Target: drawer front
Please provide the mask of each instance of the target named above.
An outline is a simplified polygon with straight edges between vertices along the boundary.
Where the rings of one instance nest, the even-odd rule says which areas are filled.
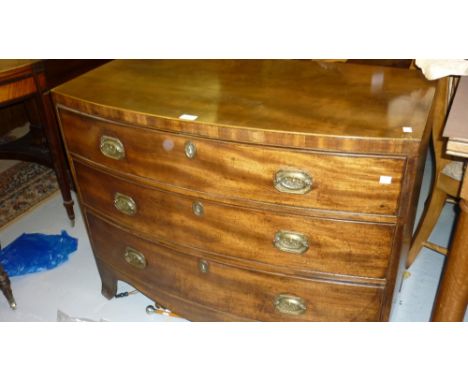
[[[136,237],[109,224],[87,213],[93,247],[96,256],[125,276],[125,279],[137,287],[143,284],[144,291],[153,288],[156,301],[158,289],[174,296],[183,298],[207,307],[249,319],[267,321],[378,321],[383,289],[367,287],[338,284],[277,276],[230,266],[207,259],[180,254],[166,248]],[[144,267],[138,266],[141,262],[128,260],[130,251],[144,257]],[[177,313],[178,298],[174,300],[170,307]]]
[[[148,178],[160,182],[199,191],[226,196],[301,207],[391,215],[397,215],[402,175],[405,163],[403,159],[354,156],[344,156],[232,143],[197,138],[134,127],[124,126],[87,117],[59,108],[61,122],[68,148],[71,152],[118,171]]]
[[[394,229],[393,225],[331,220],[295,215],[282,214],[221,204],[208,200],[197,200],[176,194],[158,190],[123,180],[75,162],[75,168],[83,202],[96,209],[105,216],[133,230],[146,234],[166,243],[185,246],[220,254],[285,267],[321,272],[380,278],[385,278],[391,247]]]

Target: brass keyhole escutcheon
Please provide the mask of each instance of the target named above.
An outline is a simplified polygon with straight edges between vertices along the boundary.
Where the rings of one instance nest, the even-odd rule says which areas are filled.
[[[204,207],[202,203],[200,202],[193,202],[192,206],[192,210],[195,215],[200,217],[203,216],[204,212]]]
[[[187,157],[187,158],[191,159],[195,158],[197,151],[196,145],[190,141],[186,142],[186,143],[184,148],[185,154]]]
[[[203,273],[208,273],[209,267],[208,262],[205,260],[199,260],[198,266],[200,271]]]

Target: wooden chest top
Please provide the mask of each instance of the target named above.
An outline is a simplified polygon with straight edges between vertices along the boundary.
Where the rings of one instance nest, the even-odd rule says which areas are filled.
[[[271,136],[278,133],[337,139],[364,138],[368,140],[387,141],[387,148],[368,144],[367,148],[335,147],[329,142],[323,145],[324,149],[342,149],[346,151],[384,152],[403,153],[410,151],[406,142],[419,142],[422,138],[435,87],[416,71],[349,64],[329,63],[307,60],[116,60],[54,89],[57,103],[95,115],[131,123],[177,131],[179,123],[191,124],[192,132],[213,138],[230,139],[226,134],[239,134],[239,128],[256,131],[240,140],[256,143],[278,144]],[[288,142],[282,138],[282,145],[309,147],[312,141]],[[197,116],[193,122],[180,120],[183,114]],[[412,133],[403,132],[403,127],[411,127]],[[215,129],[222,125],[224,137]],[[154,118],[159,118],[159,123],[154,122]],[[314,141],[314,147],[321,146]]]

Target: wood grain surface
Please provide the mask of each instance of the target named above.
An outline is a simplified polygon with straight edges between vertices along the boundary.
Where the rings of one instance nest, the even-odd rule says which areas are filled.
[[[388,319],[395,288],[400,279],[410,241],[431,124],[432,102],[436,83],[430,82],[414,71],[376,66],[288,60],[116,60],[53,90],[53,97],[81,202],[106,297],[114,296],[118,279],[129,282],[153,299],[191,320],[302,320],[363,321]],[[281,192],[274,187],[275,174],[281,170],[301,172],[312,177],[312,190],[302,195]],[[304,299],[308,310],[301,316],[283,315],[274,308],[274,297],[284,292]],[[285,252],[274,245],[275,233],[289,231],[307,241],[308,249],[302,254]],[[100,144],[103,135],[120,141],[126,153],[118,161],[102,154]],[[133,246],[147,256],[148,266],[142,270],[129,266],[122,257],[126,246]],[[116,192],[132,198],[138,208],[133,216],[120,212],[113,206]],[[188,141],[196,147],[196,155],[189,159],[184,151]],[[208,262],[208,273],[199,272],[199,260]],[[204,212],[196,215],[192,207],[199,202]]]
[[[398,69],[334,63],[308,62],[276,60],[116,60],[55,89],[55,93],[111,108],[174,119],[178,119],[181,114],[197,115],[199,122],[220,126],[227,125],[269,130],[286,131],[351,137],[402,138],[401,125],[413,126],[415,139],[420,137],[424,129],[434,87],[418,71],[402,71]]]
[[[0,87],[0,104],[4,102],[15,100],[28,96],[32,94],[36,91],[36,87],[35,82],[33,77],[28,77],[30,78],[25,78],[17,81],[13,83],[1,84]]]
[[[228,206],[208,200],[193,199],[147,187],[143,187],[94,170],[75,162],[78,183],[81,189],[83,203],[119,223],[135,231],[140,232],[172,245],[182,245],[234,257],[238,257],[277,265],[281,267],[304,268],[314,271],[369,277],[384,278],[391,249],[394,226],[386,224],[373,224],[322,219],[307,218],[302,216],[279,214],[254,209]],[[275,233],[281,230],[302,233],[308,237],[310,248],[303,254],[293,254],[280,251],[273,244]],[[114,197],[117,192],[131,197],[137,205],[136,215],[127,215],[114,208]],[[192,211],[193,202],[202,202],[204,209],[203,216],[196,216]],[[104,183],[105,187],[93,186]]]
[[[180,131],[218,139],[297,147],[313,147],[317,149],[350,152],[396,153],[414,153],[423,134],[435,87],[416,71],[360,65],[309,61],[261,60],[116,60],[53,90],[57,104],[102,117],[143,126],[161,128],[172,131]],[[179,119],[182,114],[196,115],[197,119],[192,122]],[[412,127],[412,133],[404,133],[402,127]]]
[[[17,72],[18,71],[26,67],[28,67],[37,62],[38,62],[38,60],[32,59],[0,59],[0,73],[10,73],[13,71]]]
[[[207,273],[200,272],[198,263],[202,258],[183,255],[162,246],[157,246],[119,230],[100,220],[91,214],[86,214],[90,225],[94,251],[98,258],[111,266],[114,272],[138,287],[143,285],[157,297],[159,290],[174,296],[183,298],[209,308],[253,320],[274,321],[378,321],[382,293],[382,288],[345,285],[269,275],[253,270],[231,267],[220,262],[209,261]],[[281,313],[276,310],[273,303],[276,296],[285,293],[300,297],[306,301],[307,309],[305,313],[297,316]],[[147,265],[145,269],[138,269],[126,263],[123,255],[128,245],[146,255]],[[174,312],[178,313],[178,300],[164,301]],[[203,320],[210,320],[209,310]]]
[[[376,156],[345,156],[339,153],[329,154],[311,151],[278,149],[263,146],[239,144],[203,139],[185,135],[157,132],[147,129],[119,125],[78,115],[65,110],[60,110],[60,116],[70,152],[124,174],[132,174],[185,188],[229,197],[302,207],[365,213],[396,215],[405,161],[400,158],[388,158]],[[313,180],[312,191],[302,195],[284,193],[275,189],[273,182],[276,173],[281,170],[297,170],[309,174]],[[100,150],[100,140],[103,135],[118,138],[125,148],[125,158],[118,160],[106,157]],[[195,158],[189,160],[184,153],[184,147],[187,142],[194,144],[197,150]],[[381,184],[381,176],[391,177],[390,184]]]

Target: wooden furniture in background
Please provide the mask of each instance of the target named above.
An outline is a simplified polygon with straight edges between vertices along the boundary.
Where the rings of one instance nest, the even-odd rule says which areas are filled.
[[[433,311],[432,321],[463,321],[468,302],[468,178],[465,171],[465,175],[461,186],[459,206],[460,210],[454,235],[443,272]],[[448,138],[447,153],[462,158],[468,158],[468,77],[461,77],[446,124],[443,135]]]
[[[0,145],[0,159],[15,159],[35,162],[51,167],[55,170],[63,200],[68,216],[72,222],[74,221],[73,200],[72,202],[66,159],[58,130],[56,118],[51,103],[49,90],[53,87],[102,64],[109,60],[0,60],[0,107],[4,109],[0,115],[0,130],[3,134],[20,122],[30,120],[30,130],[27,135],[15,141],[6,143]]]
[[[118,279],[128,282],[163,306],[190,320],[343,321],[367,321],[388,320],[394,289],[404,271],[430,131],[426,126],[436,88],[415,71],[370,66],[307,61],[233,60],[186,61],[116,60],[54,89],[53,97],[85,220],[103,285],[102,292],[108,298],[115,296]]]
[[[0,106],[3,110],[0,114],[0,131],[3,135],[11,129],[28,120],[30,121],[30,131],[24,136],[14,141],[0,144],[0,159],[15,159],[36,162],[53,168],[55,171],[65,207],[69,218],[73,224],[75,218],[66,161],[54,111],[50,97],[50,89],[55,86],[104,63],[109,60],[11,60],[0,60]],[[9,279],[0,264],[0,288],[5,295],[11,307],[15,308],[16,304],[13,298]]]
[[[1,264],[0,265],[0,289],[6,298],[9,304],[12,309],[16,309],[16,303],[14,299],[11,287],[10,280],[7,274],[4,270]]]
[[[0,106],[4,107],[19,102],[28,102],[33,109],[38,112],[33,115],[38,115],[38,120],[32,121],[30,132],[25,136],[13,142],[0,144],[0,159],[20,159],[30,161],[36,161],[42,164],[53,165],[55,169],[69,217],[74,219],[72,203],[68,182],[65,182],[66,173],[63,166],[65,158],[60,143],[60,139],[57,129],[52,127],[55,122],[52,114],[46,112],[48,95],[42,94],[46,83],[41,66],[34,60],[0,60]],[[0,265],[0,286],[12,308],[17,307],[13,297],[8,276]],[[50,153],[42,143],[39,129],[39,125],[46,126],[44,132],[52,149]]]
[[[447,255],[447,249],[428,240],[437,222],[444,206],[447,201],[454,201],[458,200],[461,181],[456,171],[448,172],[449,167],[460,171],[461,178],[461,162],[454,162],[452,158],[448,157],[445,152],[446,139],[442,136],[445,125],[450,103],[453,95],[453,90],[450,85],[450,78],[446,77],[439,80],[437,84],[437,90],[435,98],[432,122],[432,146],[434,154],[434,175],[428,201],[426,202],[424,210],[413,238],[407,261],[407,268],[411,266],[423,247],[429,248],[443,255]]]

